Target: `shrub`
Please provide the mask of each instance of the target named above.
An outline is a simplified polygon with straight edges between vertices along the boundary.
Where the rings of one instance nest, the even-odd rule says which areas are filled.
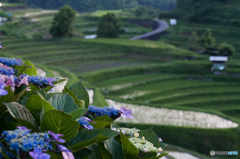
[[[115,15],[116,14],[111,13],[107,13],[107,14],[101,17],[98,24],[98,28],[97,33],[98,37],[102,37],[113,38],[118,37],[118,33],[119,34],[121,30],[121,26],[120,21]]]
[[[76,19],[76,13],[71,7],[66,5],[67,6],[62,7],[58,13],[54,16],[54,19],[51,27],[50,28],[50,33],[51,33],[53,37],[71,37],[73,30],[74,30],[73,25]]]
[[[219,45],[218,50],[220,55],[227,56],[231,56],[235,53],[235,49],[234,46],[231,45],[226,43],[223,43]]]

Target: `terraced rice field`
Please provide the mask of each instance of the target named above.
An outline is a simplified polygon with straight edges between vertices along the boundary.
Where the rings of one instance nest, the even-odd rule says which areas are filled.
[[[3,39],[2,41],[6,48],[0,52],[4,55],[10,55],[24,59],[28,59],[45,71],[47,76],[55,76],[54,72],[60,72],[59,76],[66,77],[70,80],[67,82],[72,84],[82,79],[87,88],[94,88],[93,105],[100,93],[95,91],[101,91],[107,99],[109,105],[118,106],[122,105],[133,110],[135,118],[132,122],[136,123],[162,125],[179,127],[195,128],[196,132],[201,128],[212,130],[223,128],[227,130],[237,130],[240,122],[240,109],[239,104],[240,84],[239,77],[226,77],[214,75],[210,72],[211,62],[205,61],[206,57],[200,57],[192,53],[161,42],[137,41],[131,41],[120,39],[102,39],[86,40],[75,38],[77,39],[49,40],[37,41],[21,40]],[[182,58],[187,56],[196,57],[196,61],[189,61]],[[142,117],[148,112],[148,121]],[[101,107],[107,104],[104,100]],[[155,112],[151,115],[149,112]]]

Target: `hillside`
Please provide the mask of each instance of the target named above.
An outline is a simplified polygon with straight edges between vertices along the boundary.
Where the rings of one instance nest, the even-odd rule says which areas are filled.
[[[176,6],[176,0],[160,0],[162,1],[156,0],[100,0],[102,1],[96,0],[81,0],[75,1],[77,0],[68,0],[64,1],[58,0],[28,0],[27,3],[28,7],[32,7],[46,9],[58,9],[64,5],[69,5],[79,12],[81,13],[85,12],[89,12],[99,10],[124,9],[122,8],[133,8],[135,7],[144,5],[145,6],[149,6],[162,10],[170,10],[175,8]]]

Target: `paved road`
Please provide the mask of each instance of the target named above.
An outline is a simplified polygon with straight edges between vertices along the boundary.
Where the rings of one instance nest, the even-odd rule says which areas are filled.
[[[167,22],[163,20],[154,20],[154,23],[155,21],[158,25],[158,28],[157,28],[154,30],[148,33],[138,36],[130,38],[131,40],[144,39],[154,40],[156,38],[153,38],[157,35],[158,35],[167,29],[169,26]]]

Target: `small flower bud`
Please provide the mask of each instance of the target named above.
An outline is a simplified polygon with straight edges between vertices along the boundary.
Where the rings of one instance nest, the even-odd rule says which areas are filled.
[[[163,141],[160,137],[159,140],[161,143]]]
[[[135,133],[134,135],[135,137],[139,137],[139,133]]]
[[[164,151],[163,150],[161,147],[157,150],[160,152]]]
[[[146,153],[148,153],[148,148],[145,148],[144,151]]]
[[[145,137],[143,135],[142,140],[145,140]]]

